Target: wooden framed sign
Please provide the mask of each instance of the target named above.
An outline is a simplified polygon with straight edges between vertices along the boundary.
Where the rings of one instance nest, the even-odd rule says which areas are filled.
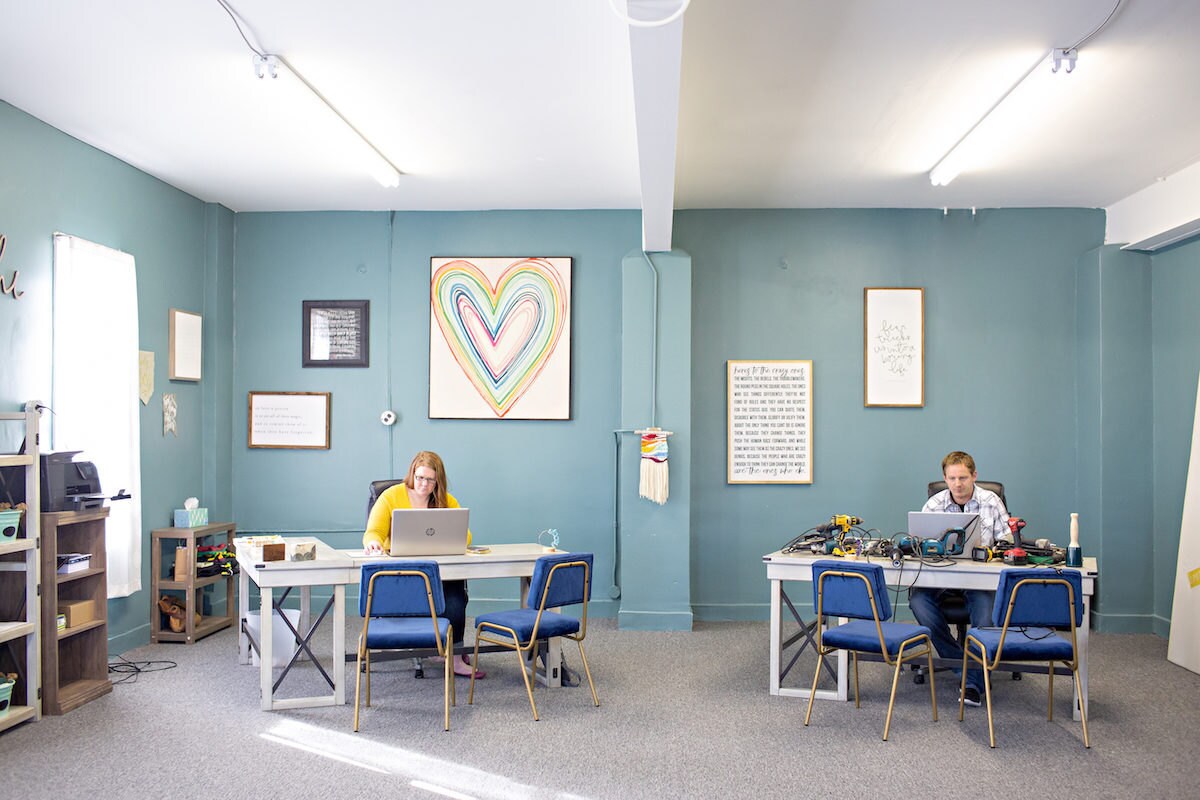
[[[864,406],[903,407],[920,407],[924,406],[923,387],[924,381],[923,288],[864,288]]]
[[[330,449],[331,392],[255,392],[248,393],[248,448]]]

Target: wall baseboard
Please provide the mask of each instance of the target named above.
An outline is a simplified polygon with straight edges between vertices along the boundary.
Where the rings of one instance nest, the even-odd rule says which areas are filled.
[[[634,611],[622,610],[617,614],[618,628],[626,630],[657,631],[691,631],[693,626],[693,615],[692,611],[680,612],[652,611]]]

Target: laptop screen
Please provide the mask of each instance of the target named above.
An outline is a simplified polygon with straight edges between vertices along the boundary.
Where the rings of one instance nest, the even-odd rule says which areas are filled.
[[[394,509],[392,516],[390,556],[462,555],[466,553],[469,509],[463,508],[440,508],[436,509]]]
[[[923,539],[941,540],[947,531],[958,529],[965,531],[965,536],[955,536],[953,541],[947,541],[946,555],[956,555],[969,554],[971,548],[978,545],[979,514],[973,513],[942,512],[908,512],[908,534]]]

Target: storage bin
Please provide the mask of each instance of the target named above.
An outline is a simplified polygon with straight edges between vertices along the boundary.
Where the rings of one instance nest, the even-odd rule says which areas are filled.
[[[272,666],[281,668],[287,665],[296,646],[293,635],[282,620],[272,620]],[[261,642],[261,623],[259,610],[250,610],[246,618],[246,625],[255,641]],[[294,627],[299,628],[300,614],[299,609],[283,609]],[[254,666],[258,666],[260,662],[259,654],[251,647],[251,661]]]
[[[0,718],[4,718],[8,715],[10,707],[13,689],[15,685],[15,681],[10,679],[0,682]]]
[[[0,511],[0,541],[9,541],[17,538],[22,513],[22,509],[5,509]]]

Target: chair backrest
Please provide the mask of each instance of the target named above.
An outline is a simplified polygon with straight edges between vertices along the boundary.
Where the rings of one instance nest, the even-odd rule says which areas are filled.
[[[1003,570],[1000,576],[993,613],[993,626],[1003,626],[1007,615],[1009,627],[1042,627],[1070,629],[1073,610],[1075,627],[1082,626],[1083,602],[1081,574],[1075,570],[1048,568],[1016,568]],[[1015,596],[1011,616],[1007,612],[1015,591]],[[1022,585],[1018,586],[1022,581],[1034,581]],[[1073,597],[1068,591],[1068,584],[1073,592]]]
[[[369,496],[366,513],[368,519],[376,501],[381,494],[387,489],[396,484],[403,483],[404,479],[393,479],[379,480],[371,482],[369,489]]]
[[[444,615],[445,605],[438,563],[433,561],[406,560],[400,561],[393,560],[385,562],[371,562],[362,565],[359,598],[359,615],[367,617],[369,603],[370,617],[383,617],[430,616],[430,595],[432,595],[434,616]]]
[[[813,564],[814,607],[820,606],[821,615],[872,620],[878,611],[880,622],[891,618],[891,606],[882,566],[875,564],[867,564],[849,561],[820,560]],[[855,576],[835,575],[821,576],[826,572],[854,573]],[[875,597],[875,609],[871,603],[870,594]],[[862,575],[866,580],[861,579],[856,575]]]
[[[977,480],[976,485],[997,494],[1007,510],[1008,506],[1005,495],[1004,487],[1002,483],[993,481]],[[931,497],[939,492],[947,489],[948,485],[945,480],[929,482],[928,487],[928,492],[927,497]]]
[[[553,608],[584,603],[590,600],[593,554],[585,552],[543,555],[535,563],[529,586],[528,603],[530,608]]]

